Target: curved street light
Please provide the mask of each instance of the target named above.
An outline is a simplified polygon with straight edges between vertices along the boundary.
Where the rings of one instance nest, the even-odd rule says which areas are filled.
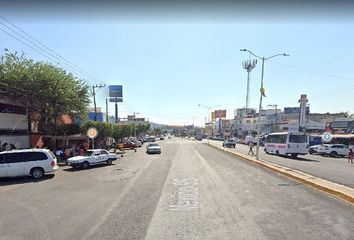
[[[256,159],[259,160],[259,145],[260,127],[260,112],[262,108],[262,101],[264,95],[265,97],[265,92],[263,84],[264,70],[264,64],[265,60],[268,60],[275,57],[280,56],[290,56],[289,54],[283,53],[276,54],[268,57],[261,57],[255,54],[251,51],[247,49],[240,49],[240,51],[249,53],[255,57],[262,60],[262,65],[261,80],[260,97],[259,110],[257,126],[257,142],[256,155]]]

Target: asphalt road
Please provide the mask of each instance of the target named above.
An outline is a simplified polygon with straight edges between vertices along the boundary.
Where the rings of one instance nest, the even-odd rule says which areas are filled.
[[[144,147],[136,152],[129,152],[112,166],[93,167],[88,170],[73,170],[68,167],[61,168],[56,174],[39,181],[33,181],[28,178],[0,179],[0,239],[56,239],[177,239],[322,239],[354,239],[354,206],[331,197],[293,181],[218,151],[202,143],[179,139],[162,141],[162,155],[145,155]]]
[[[260,146],[260,159],[264,160],[307,173],[314,176],[324,179],[347,186],[354,188],[354,164],[349,164],[347,158],[341,157],[334,158],[330,157],[325,157],[318,155],[311,155],[309,154],[301,156],[301,155],[296,158],[277,156],[264,153],[264,148]],[[246,145],[241,144],[237,144],[235,149],[231,150],[246,154],[247,154],[250,148]],[[222,141],[210,141],[208,142],[218,146],[222,146]],[[207,139],[202,141],[207,142]],[[255,153],[256,146],[254,150]]]

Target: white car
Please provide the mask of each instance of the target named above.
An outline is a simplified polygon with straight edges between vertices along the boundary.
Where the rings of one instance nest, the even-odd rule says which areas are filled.
[[[24,150],[16,150],[0,152],[0,177],[10,177],[27,176],[31,176],[36,179],[39,179],[43,177],[45,173],[50,173],[55,171],[59,168],[57,164],[57,160],[54,154],[50,151],[46,149],[26,149]]]
[[[113,161],[117,159],[117,157],[115,153],[110,153],[107,151],[103,149],[90,149],[92,150],[87,150],[82,156],[78,156],[72,157],[68,159],[67,160],[68,165],[73,167],[74,168],[80,167],[84,169],[88,168],[88,167],[93,165],[104,164],[111,165]]]
[[[317,152],[319,155],[326,156],[335,157],[340,156],[344,156],[342,157],[348,156],[349,149],[347,145],[341,144],[325,144],[321,147],[317,148]]]
[[[146,153],[149,154],[161,154],[161,147],[156,143],[150,143],[146,148]]]

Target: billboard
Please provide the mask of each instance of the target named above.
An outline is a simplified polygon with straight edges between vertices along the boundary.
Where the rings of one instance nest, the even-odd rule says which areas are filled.
[[[226,110],[215,110],[215,111],[211,113],[212,121],[216,121],[214,120],[221,118],[226,118]]]
[[[122,85],[109,85],[109,97],[117,98],[121,98],[123,97],[122,90]]]

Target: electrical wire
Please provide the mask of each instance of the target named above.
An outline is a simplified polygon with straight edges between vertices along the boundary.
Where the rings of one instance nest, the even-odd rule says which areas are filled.
[[[90,74],[86,72],[76,65],[72,63],[68,60],[45,45],[20,28],[5,18],[1,16],[0,17],[3,21],[0,20],[0,24],[4,26],[12,32],[26,41],[25,42],[4,29],[0,27],[0,30],[7,34],[16,40],[30,48],[51,61],[55,60],[53,61],[62,66],[65,65],[80,75],[84,76],[85,79],[90,79],[92,82],[102,84],[99,80]],[[14,28],[22,32],[22,34],[13,29]],[[13,28],[5,24],[4,21],[8,24],[10,24]],[[24,33],[28,37],[23,36]]]

